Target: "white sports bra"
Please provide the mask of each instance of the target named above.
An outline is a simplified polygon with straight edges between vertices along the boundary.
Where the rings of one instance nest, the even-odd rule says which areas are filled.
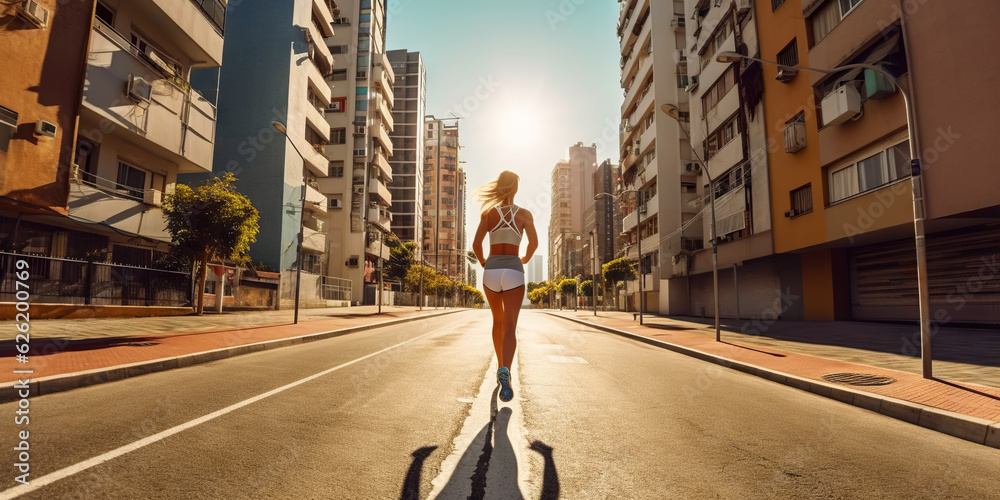
[[[512,205],[507,207],[497,207],[496,209],[500,216],[500,221],[490,231],[490,245],[501,244],[509,244],[519,246],[522,238],[522,232],[516,227],[515,220],[515,216],[519,209],[517,206]],[[508,208],[506,212],[502,209]]]

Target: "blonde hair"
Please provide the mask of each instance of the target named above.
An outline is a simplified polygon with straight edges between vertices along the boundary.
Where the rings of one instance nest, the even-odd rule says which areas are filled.
[[[481,213],[484,213],[498,206],[511,205],[518,189],[519,177],[516,173],[506,170],[501,172],[497,179],[487,183],[477,189],[475,195],[482,203]]]

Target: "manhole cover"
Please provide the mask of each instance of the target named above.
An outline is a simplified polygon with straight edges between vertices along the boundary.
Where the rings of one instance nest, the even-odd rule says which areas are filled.
[[[870,374],[854,373],[835,373],[824,375],[822,378],[827,381],[836,383],[859,386],[875,386],[886,385],[896,382],[893,378]]]

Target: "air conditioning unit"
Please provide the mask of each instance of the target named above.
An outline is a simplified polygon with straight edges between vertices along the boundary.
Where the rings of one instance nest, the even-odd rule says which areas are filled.
[[[345,16],[343,17],[338,17],[334,19],[332,24],[337,25],[351,25],[350,18]]]
[[[366,125],[362,124],[363,125],[355,125],[354,128],[354,134],[357,135],[365,135],[366,131]]]
[[[344,263],[349,267],[358,267],[359,263],[359,257],[357,256],[352,256]]]
[[[685,164],[685,171],[688,173],[699,173],[701,170],[701,166],[697,163],[691,162],[689,162]]]
[[[821,107],[825,126],[839,125],[858,116],[862,110],[861,96],[857,89],[852,85],[845,85],[838,88],[824,98],[822,101]]]
[[[685,26],[686,21],[684,16],[680,15],[678,15],[673,18],[671,22],[671,26],[677,28],[684,28]]]
[[[53,138],[56,136],[57,130],[57,126],[54,124],[43,120],[39,120],[36,124],[35,130],[35,134],[38,135]]]
[[[359,79],[367,79],[368,73],[366,69],[364,70],[358,70],[356,74],[356,78]]]
[[[798,73],[798,70],[795,68],[784,67],[779,69],[776,79],[780,82],[784,83],[788,83],[792,81]]]
[[[786,125],[784,130],[785,152],[794,154],[805,148],[807,144],[806,140],[805,123],[801,121],[795,121]]]
[[[798,215],[798,212],[794,209],[792,209],[785,212],[784,215],[786,218],[790,218],[794,217]]]
[[[46,8],[41,6],[36,0],[24,0],[21,7],[20,12],[23,17],[32,23],[39,27],[46,27],[49,17],[49,12]]]
[[[132,75],[129,79],[127,90],[127,93],[129,97],[138,102],[149,102],[151,98],[151,94],[152,88],[150,83],[141,77]]]
[[[143,202],[146,204],[158,207],[162,206],[162,191],[155,189],[152,189],[144,191]]]
[[[343,203],[341,199],[336,198],[333,198],[329,199],[328,207],[331,208],[343,208]]]

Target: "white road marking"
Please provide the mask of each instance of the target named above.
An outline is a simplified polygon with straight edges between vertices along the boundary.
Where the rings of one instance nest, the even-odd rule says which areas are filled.
[[[496,373],[497,365],[494,359],[486,373],[483,382],[460,431],[453,441],[453,448],[449,456],[442,462],[439,475],[432,481],[433,488],[427,498],[431,499],[448,500],[469,498],[472,493],[472,479],[476,475],[479,458],[482,454],[485,439],[492,439],[493,448],[486,475],[486,498],[501,498],[510,499],[531,498],[524,493],[528,491],[529,453],[523,422],[518,379],[518,364],[516,356],[512,368],[515,397],[510,403],[500,403],[494,392],[497,386]],[[506,436],[497,436],[497,415],[502,411],[506,415],[509,407],[509,420],[503,420],[506,425]],[[487,436],[484,431],[488,428],[493,429],[493,436]],[[510,481],[514,475],[517,483]],[[495,425],[487,426],[492,421]]]
[[[584,358],[576,356],[549,355],[547,358],[550,361],[560,363],[583,364],[589,364]]]
[[[27,485],[22,485],[0,492],[0,500],[12,499],[111,460],[159,441],[274,395],[316,379],[346,367],[449,328],[446,326],[397,344],[326,370],[232,405],[118,448],[84,461],[45,475],[33,480]]]

